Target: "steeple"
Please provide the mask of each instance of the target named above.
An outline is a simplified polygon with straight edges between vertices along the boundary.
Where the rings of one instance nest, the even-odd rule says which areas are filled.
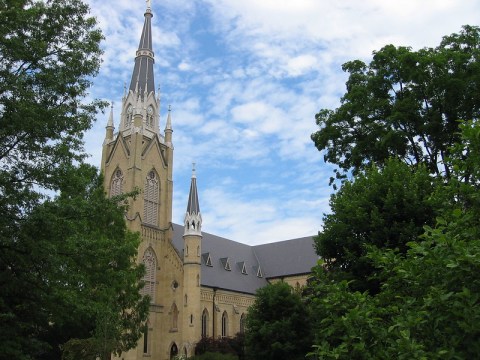
[[[152,17],[153,17],[150,0],[147,0],[147,7],[144,14],[144,24],[135,58],[135,62],[129,88],[124,88],[124,95],[122,99],[122,110],[119,131],[124,137],[129,136],[133,129],[133,121],[135,116],[139,115],[143,118],[140,123],[135,125],[135,129],[141,128],[144,135],[150,139],[159,134],[160,110],[160,97],[155,95],[154,68],[154,56],[152,40]]]
[[[137,92],[141,94],[146,93],[155,92],[154,77],[153,67],[154,61],[154,55],[152,43],[151,20],[153,16],[151,9],[151,4],[149,0],[147,2],[147,8],[144,15],[145,19],[143,28],[137,52],[136,53],[135,64],[129,89],[134,92]]]
[[[184,221],[184,225],[185,227],[184,231],[184,235],[201,235],[202,218],[201,216],[197,189],[196,178],[195,163],[193,164],[190,190],[188,203]]]

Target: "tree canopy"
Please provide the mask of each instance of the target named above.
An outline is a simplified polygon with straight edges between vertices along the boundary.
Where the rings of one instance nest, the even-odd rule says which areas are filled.
[[[310,348],[311,343],[310,332],[310,320],[308,310],[299,293],[295,292],[291,286],[283,282],[277,282],[262,288],[257,291],[255,302],[249,309],[246,324],[247,329],[246,336],[247,357],[253,360],[260,359],[264,360],[285,359],[303,359]]]
[[[460,141],[451,150],[450,166],[457,174],[446,184],[438,188],[434,196],[443,201],[437,202],[439,216],[435,227],[425,226],[425,232],[419,238],[408,243],[408,249],[405,255],[391,249],[368,246],[366,255],[372,262],[383,281],[379,293],[374,295],[351,290],[346,280],[331,282],[323,268],[318,267],[310,288],[312,312],[315,316],[315,345],[312,354],[323,359],[457,359],[475,358],[480,350],[480,311],[478,305],[480,289],[480,278],[477,270],[480,265],[480,255],[478,181],[458,181],[460,173],[479,174],[480,159],[477,153],[465,160],[463,155],[480,146],[480,126],[477,121],[461,124]]]
[[[368,65],[358,59],[343,64],[343,70],[349,73],[345,94],[341,99],[341,106],[334,110],[323,109],[315,115],[319,130],[312,134],[312,139],[319,150],[324,152],[325,161],[338,165],[336,172],[338,178],[343,178],[348,171],[357,173],[368,165],[382,166],[387,158],[395,157],[409,164],[424,164],[431,173],[449,178],[451,170],[446,161],[451,146],[459,140],[458,129],[459,120],[479,119],[480,111],[480,27],[464,26],[460,33],[444,37],[439,46],[415,51],[408,47],[388,45],[373,53],[373,59]]]
[[[370,260],[366,256],[368,244],[381,248],[396,249],[402,253],[406,252],[408,242],[415,241],[422,232],[425,225],[433,225],[435,221],[435,213],[430,198],[435,190],[435,179],[431,177],[424,167],[420,167],[414,171],[408,165],[395,159],[386,160],[384,168],[380,169],[375,166],[360,172],[354,179],[344,182],[338,192],[332,195],[330,201],[331,213],[324,216],[323,230],[315,238],[316,253],[324,260],[330,275],[349,280],[352,289],[377,292],[378,279],[370,279],[374,271]]]
[[[63,349],[71,359],[79,351],[90,350],[105,359],[113,351],[123,351],[135,345],[147,314],[148,300],[138,295],[143,268],[136,265],[136,254],[139,238],[126,230],[123,216],[124,210],[116,200],[106,199],[101,179],[96,169],[82,164],[85,156],[82,139],[84,131],[90,128],[97,113],[105,104],[95,100],[87,104],[84,99],[100,64],[102,35],[86,4],[79,0],[0,0],[0,146],[0,289],[0,358],[15,359],[58,359]]]

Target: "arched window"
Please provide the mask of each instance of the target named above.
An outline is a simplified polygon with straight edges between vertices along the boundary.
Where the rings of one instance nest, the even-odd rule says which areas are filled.
[[[242,335],[245,331],[245,322],[246,318],[244,313],[243,313],[240,318],[240,333],[242,333]]]
[[[204,309],[202,314],[201,321],[201,332],[202,338],[204,338],[208,336],[208,313],[207,309]]]
[[[171,313],[172,319],[172,330],[177,330],[178,328],[178,316],[179,312],[177,307],[175,303],[174,303],[172,307]]]
[[[148,174],[145,181],[144,196],[144,223],[152,225],[157,225],[158,223],[159,192],[159,184],[158,177],[155,171],[151,170]]]
[[[133,119],[133,107],[130,103],[127,107],[127,112],[125,122],[125,128],[129,128],[131,126]]]
[[[122,194],[123,190],[123,184],[124,178],[123,173],[118,167],[113,174],[110,186],[110,197],[118,196],[118,195]]]
[[[178,354],[178,348],[176,344],[174,342],[172,346],[171,345],[170,355],[170,359],[173,360]]]
[[[154,111],[152,106],[150,105],[147,109],[147,113],[146,124],[147,126],[153,128],[154,120],[153,122]]]
[[[144,354],[148,354],[149,352],[148,333],[148,326],[147,326],[144,331],[144,337],[143,352]]]
[[[222,337],[227,337],[228,335],[228,316],[226,311],[224,311],[222,315]]]
[[[143,278],[144,284],[142,291],[142,295],[146,295],[150,296],[151,303],[154,303],[155,297],[154,298],[155,293],[156,273],[156,257],[154,252],[152,248],[148,248],[145,252],[142,261],[145,267],[145,274]]]

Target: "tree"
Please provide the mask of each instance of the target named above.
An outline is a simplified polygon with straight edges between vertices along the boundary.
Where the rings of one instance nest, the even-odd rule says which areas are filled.
[[[0,289],[0,358],[16,359],[59,358],[60,344],[74,338],[84,348],[90,344],[102,344],[100,355],[106,359],[106,351],[120,351],[133,346],[139,336],[148,301],[138,295],[141,269],[134,264],[138,237],[125,229],[122,210],[115,201],[107,200],[95,169],[81,165],[85,157],[82,139],[84,131],[90,128],[97,113],[105,104],[97,100],[87,104],[83,100],[100,64],[100,43],[102,35],[87,5],[78,0],[0,0],[0,161]]]
[[[424,164],[432,174],[449,177],[452,171],[447,162],[450,147],[458,141],[458,120],[478,119],[480,112],[480,27],[464,26],[460,33],[444,37],[439,46],[415,51],[408,47],[398,47],[388,45],[373,53],[373,60],[368,65],[358,59],[343,64],[343,70],[350,74],[346,85],[347,91],[341,99],[341,106],[334,110],[322,109],[316,116],[316,122],[320,129],[311,136],[317,148],[324,153],[324,160],[337,165],[336,178],[343,178],[350,171],[356,174],[367,166],[374,164],[381,167],[391,156],[410,164]]]
[[[117,199],[109,199],[105,197],[102,181],[95,168],[84,165],[77,168],[66,169],[60,195],[39,205],[25,218],[15,239],[15,246],[3,249],[5,267],[1,272],[2,294],[2,325],[0,335],[3,357],[20,358],[59,359],[63,349],[66,360],[74,357],[77,349],[93,351],[103,359],[109,359],[112,352],[124,351],[135,346],[148,313],[149,299],[140,295],[143,267],[136,264],[139,235],[128,232],[124,218],[124,208],[118,206]]]
[[[195,346],[195,355],[199,356],[206,353],[210,354],[217,353],[235,356],[236,359],[243,360],[245,357],[244,351],[245,345],[245,337],[243,333],[238,333],[233,337],[216,338],[210,337],[204,337],[197,342]]]
[[[0,224],[0,247],[11,242],[24,216],[45,197],[45,190],[58,190],[63,165],[81,161],[84,157],[82,138],[84,131],[90,128],[98,109],[106,104],[96,101],[89,104],[82,103],[93,76],[97,74],[100,62],[100,43],[102,36],[94,18],[90,17],[88,7],[79,0],[0,0],[0,12],[2,19],[0,26]]]
[[[408,165],[394,159],[386,161],[384,168],[380,169],[374,166],[359,173],[354,180],[344,182],[340,190],[331,196],[330,203],[331,213],[324,216],[323,230],[315,238],[316,252],[323,260],[331,278],[350,280],[349,286],[354,290],[378,292],[379,279],[372,278],[375,270],[367,256],[366,245],[373,245],[379,248],[395,249],[401,253],[406,253],[408,242],[413,241],[422,233],[424,225],[433,225],[435,220],[434,206],[429,199],[436,188],[435,181],[422,166],[413,171]]]
[[[408,244],[408,249],[405,255],[389,249],[368,246],[366,255],[372,262],[384,281],[377,295],[350,291],[347,281],[331,282],[325,270],[319,266],[316,270],[315,279],[310,285],[310,302],[315,319],[315,346],[311,355],[324,359],[460,359],[475,358],[480,350],[480,311],[478,306],[480,290],[480,276],[477,270],[480,265],[480,232],[478,190],[480,167],[480,127],[477,120],[460,124],[460,141],[450,149],[449,165],[455,173],[445,185],[438,188],[433,196],[438,197],[437,206],[439,215],[435,229],[426,225],[424,234]]]
[[[283,281],[265,286],[257,291],[255,302],[250,308],[246,320],[246,345],[249,358],[266,360],[271,359],[304,359],[305,354],[309,351],[311,343],[310,328],[310,318],[307,306],[302,300],[301,296],[289,285]]]

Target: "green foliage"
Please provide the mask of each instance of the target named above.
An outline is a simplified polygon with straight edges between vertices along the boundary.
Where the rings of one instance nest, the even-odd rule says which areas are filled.
[[[324,215],[324,228],[315,239],[317,253],[323,260],[331,278],[349,280],[350,288],[361,291],[368,290],[373,293],[378,291],[379,279],[371,278],[374,274],[375,270],[367,256],[366,245],[373,245],[380,248],[395,249],[403,253],[407,250],[407,243],[415,240],[423,231],[424,225],[434,225],[434,209],[429,199],[435,188],[435,182],[424,168],[420,166],[415,172],[407,165],[397,160],[387,160],[383,169],[375,167],[367,169],[356,176],[354,180],[345,182],[337,193],[330,197],[331,214]]]
[[[122,351],[134,346],[141,335],[140,331],[148,310],[148,299],[143,299],[139,293],[144,268],[136,265],[136,259],[139,236],[128,231],[123,216],[124,211],[115,200],[106,199],[102,184],[103,180],[97,174],[97,169],[84,165],[66,170],[60,195],[37,206],[24,221],[15,239],[15,246],[2,248],[2,260],[5,267],[1,272],[2,290],[2,330],[0,334],[0,343],[14,343],[27,357],[29,353],[37,357],[49,359],[59,358],[62,343],[72,339],[79,339],[66,344],[66,359],[75,359],[69,354],[84,341],[84,348],[91,350],[94,343],[98,345],[97,350],[106,348],[108,355],[113,351]]]
[[[141,325],[146,316],[148,300],[141,298],[138,292],[143,269],[135,264],[138,236],[126,230],[121,208],[116,201],[105,199],[102,181],[94,168],[81,165],[85,156],[82,139],[84,131],[90,128],[98,111],[105,105],[100,102],[84,103],[91,80],[99,71],[102,35],[87,5],[78,0],[0,0],[0,187],[0,331],[0,358],[17,359],[60,359],[60,345],[66,342],[64,356],[71,359],[79,348],[88,349],[105,358],[107,351],[121,351],[133,346],[140,335]]]
[[[342,69],[350,74],[346,85],[347,91],[341,99],[341,106],[334,110],[323,109],[315,117],[320,130],[312,134],[312,139],[319,150],[324,152],[325,161],[338,165],[335,176],[342,179],[351,169],[355,175],[368,165],[382,166],[386,160],[392,157],[397,158],[409,164],[424,164],[431,173],[451,177],[451,168],[446,162],[452,145],[458,141],[458,120],[477,119],[480,113],[480,27],[464,26],[460,33],[444,37],[439,46],[414,51],[410,48],[388,45],[373,53],[373,60],[368,65],[358,60],[346,62]]]
[[[2,19],[0,27],[0,189],[2,195],[1,218],[18,219],[42,197],[42,189],[58,190],[58,180],[61,176],[62,166],[83,159],[82,137],[84,131],[90,128],[99,107],[104,104],[96,101],[89,104],[82,103],[93,76],[97,73],[100,62],[100,42],[102,36],[94,18],[90,17],[88,6],[77,0],[53,0],[48,2],[33,0],[0,0],[0,12]],[[8,226],[7,230],[15,231]]]
[[[301,297],[292,287],[283,282],[276,282],[258,290],[255,302],[250,308],[246,320],[246,342],[248,358],[253,360],[260,359],[264,360],[273,359],[304,359],[305,354],[309,351],[311,343],[310,318],[308,309]]]
[[[195,348],[195,355],[201,355],[205,353],[213,353],[230,354],[235,355],[239,360],[244,359],[245,355],[244,352],[245,342],[245,338],[244,334],[238,333],[232,338],[228,337],[222,338],[205,337],[198,341]]]
[[[238,360],[238,357],[232,354],[227,354],[215,352],[208,352],[189,358],[189,360]]]
[[[476,120],[460,125],[459,142],[451,150],[449,161],[454,174],[444,186],[438,187],[434,195],[439,215],[435,229],[426,225],[424,235],[408,243],[408,251],[403,255],[391,249],[368,246],[366,254],[384,281],[377,295],[352,291],[346,281],[333,281],[323,268],[318,267],[309,290],[310,296],[309,301],[315,321],[315,350],[309,355],[324,359],[461,359],[476,358],[480,350],[480,274],[480,251],[478,177],[480,169],[479,153],[474,151],[480,148],[480,126]]]

